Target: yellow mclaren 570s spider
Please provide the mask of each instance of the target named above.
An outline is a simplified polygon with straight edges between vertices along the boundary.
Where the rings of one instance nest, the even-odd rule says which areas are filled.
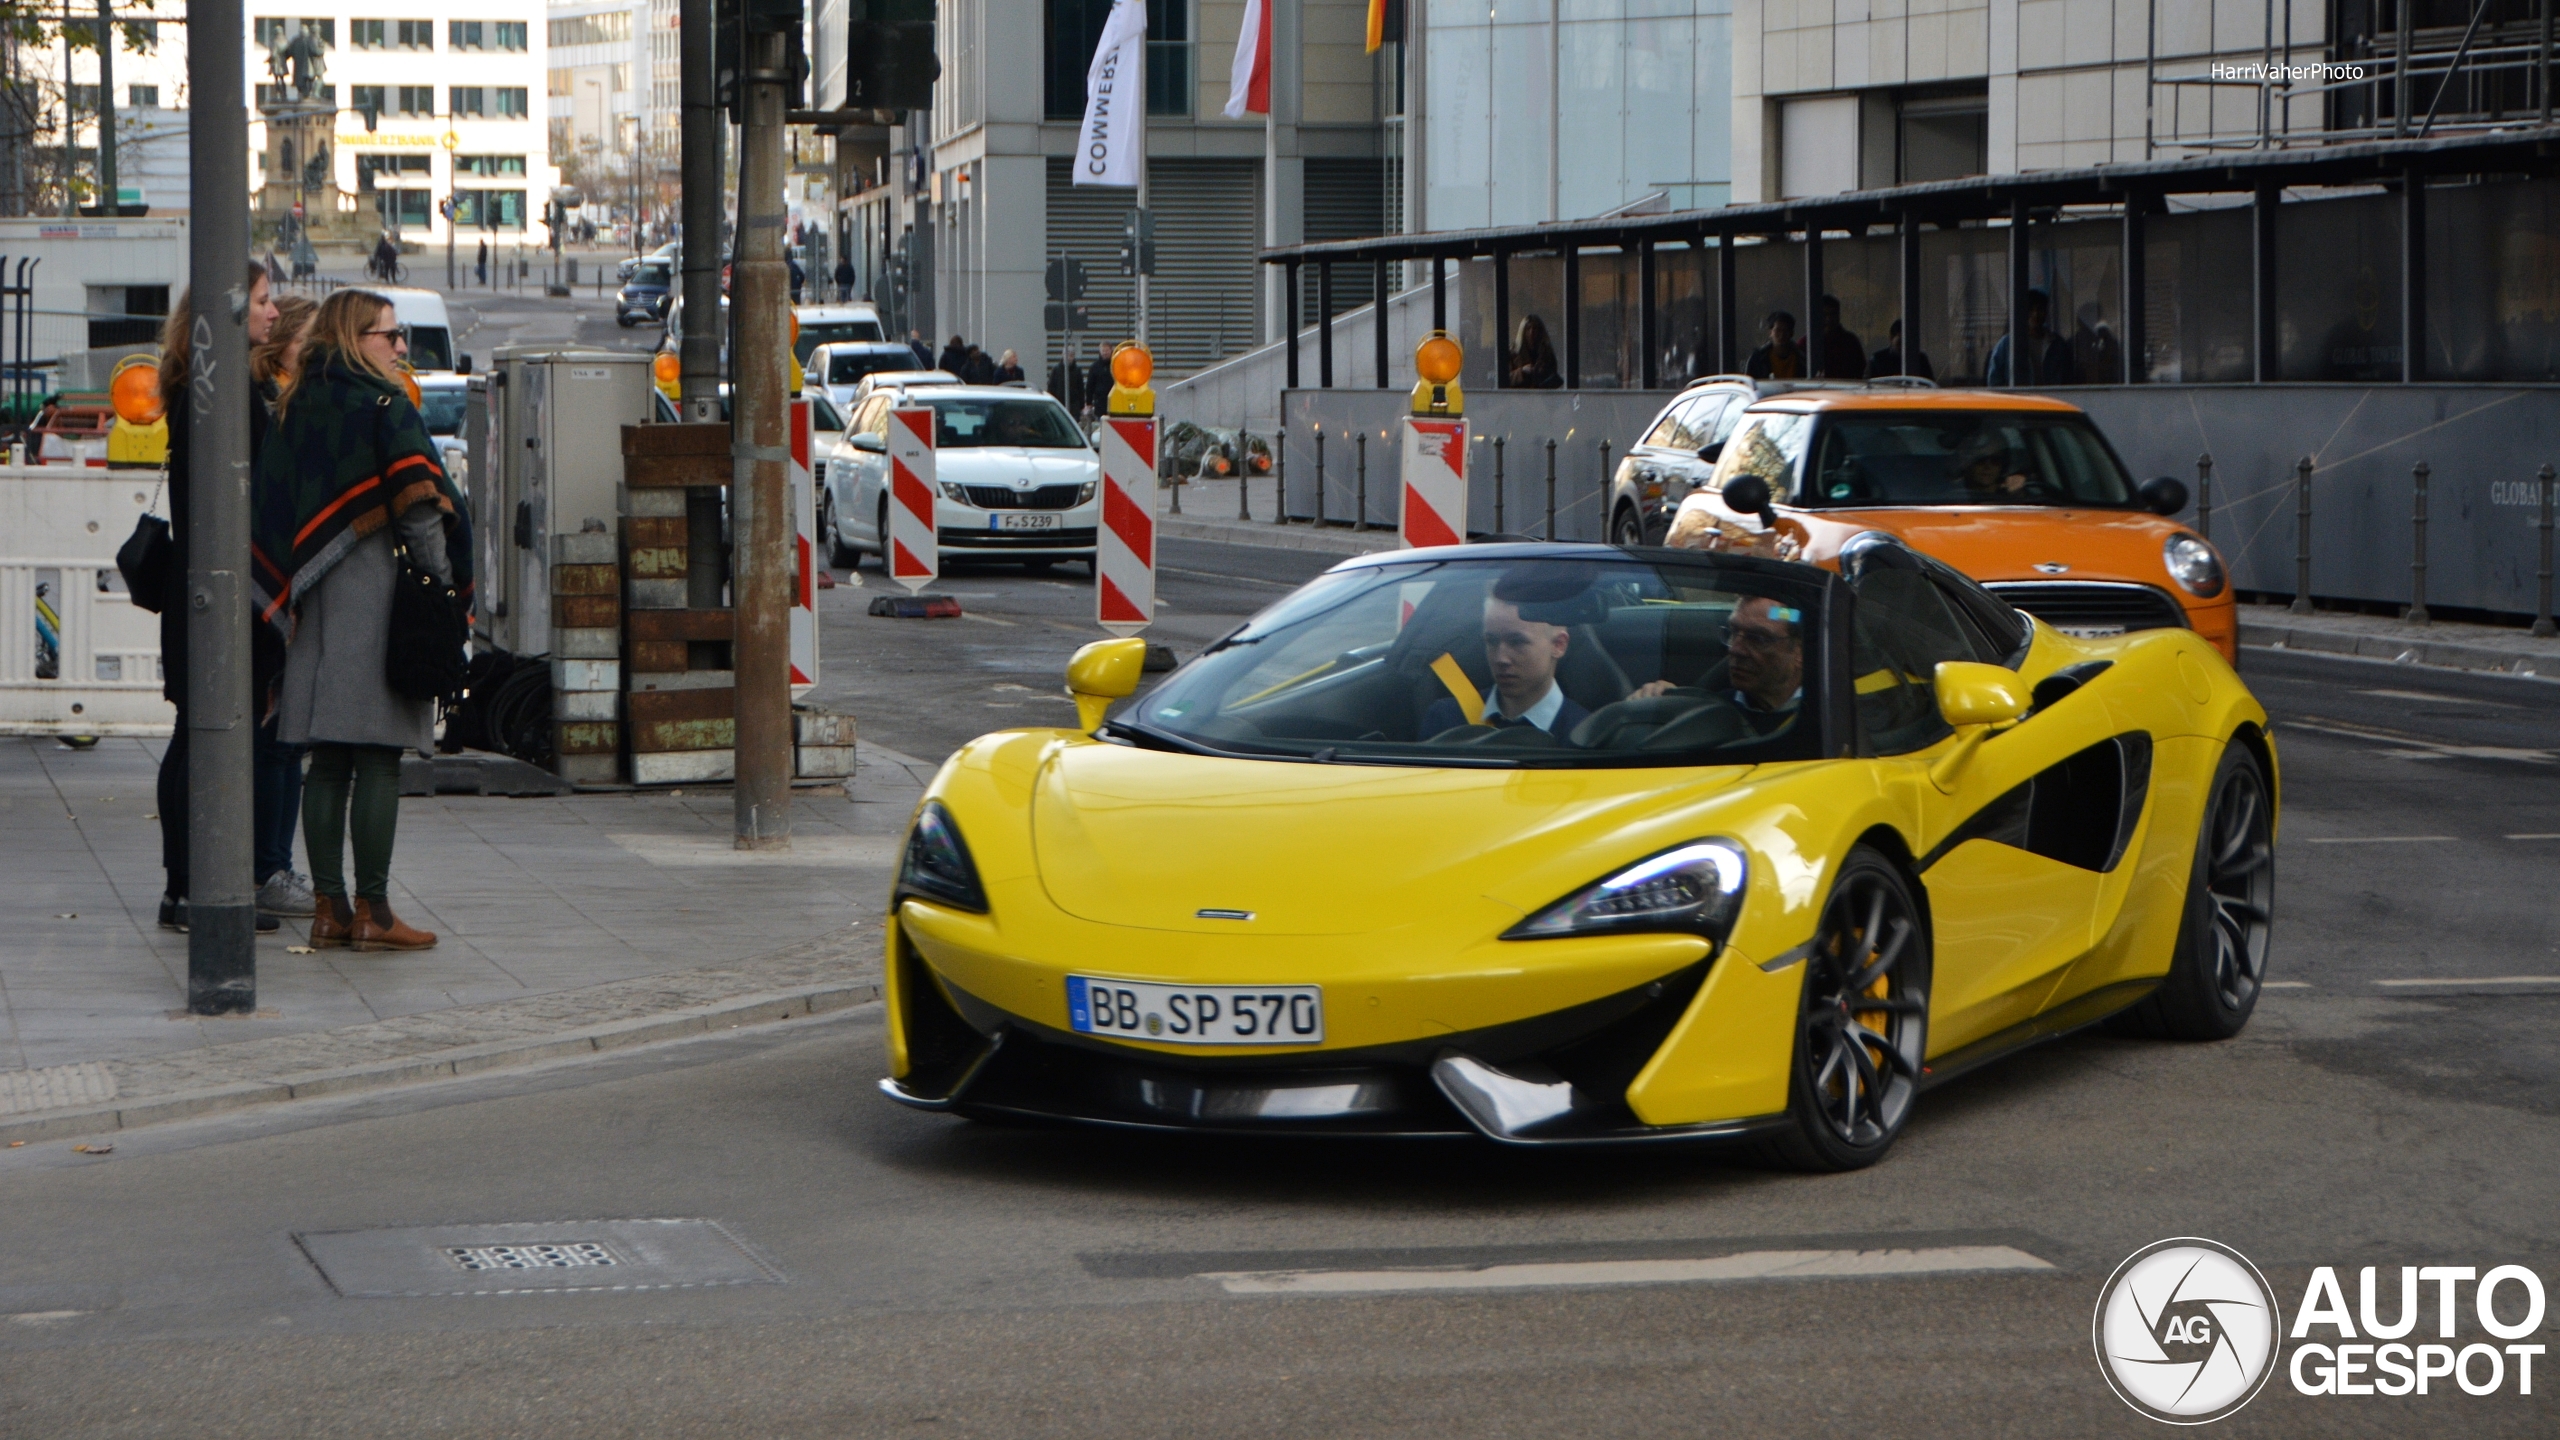
[[[1088,645],[1068,670],[1081,727],[990,733],[954,754],[932,782],[906,840],[886,942],[890,1098],[974,1118],[1229,1133],[1471,1135],[1513,1144],[1734,1139],[1808,1170],[1854,1169],[1882,1156],[1927,1088],[2017,1048],[2103,1021],[2135,1035],[2229,1038],[2249,1019],[2268,964],[2278,775],[2265,712],[2209,641],[2183,628],[2074,639],[2022,614],[1950,568],[1877,531],[1850,540],[1832,568],[1752,557],[1587,545],[1497,544],[1392,552],[1342,563],[1255,617],[1141,695],[1142,641]]]

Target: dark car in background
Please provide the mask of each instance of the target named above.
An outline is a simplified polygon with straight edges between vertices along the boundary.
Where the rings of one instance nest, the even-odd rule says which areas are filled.
[[[628,328],[640,323],[654,323],[664,319],[674,285],[675,257],[649,256],[635,265],[616,294],[616,319],[619,326]]]

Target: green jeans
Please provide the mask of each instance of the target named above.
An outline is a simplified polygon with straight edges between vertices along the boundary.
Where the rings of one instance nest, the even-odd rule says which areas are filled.
[[[398,816],[401,751],[395,747],[320,743],[313,745],[302,798],[305,842],[317,894],[344,901],[349,896],[342,864],[351,829],[358,897],[385,903]]]

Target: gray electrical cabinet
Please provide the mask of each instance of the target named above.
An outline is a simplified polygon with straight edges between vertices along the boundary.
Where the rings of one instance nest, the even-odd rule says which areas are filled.
[[[499,347],[488,383],[486,453],[473,499],[481,553],[480,607],[493,644],[520,655],[542,654],[551,649],[549,564],[555,536],[615,528],[622,471],[621,429],[651,418],[651,355],[550,344]]]

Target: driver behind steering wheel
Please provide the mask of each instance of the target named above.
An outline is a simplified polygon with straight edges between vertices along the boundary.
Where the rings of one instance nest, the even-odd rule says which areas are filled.
[[[1740,710],[1754,733],[1765,736],[1786,728],[1794,719],[1802,699],[1803,653],[1803,612],[1766,597],[1750,597],[1738,602],[1726,626],[1728,689],[1724,697]],[[1677,688],[1669,680],[1656,680],[1635,688],[1628,697],[1632,700],[1662,696]]]

